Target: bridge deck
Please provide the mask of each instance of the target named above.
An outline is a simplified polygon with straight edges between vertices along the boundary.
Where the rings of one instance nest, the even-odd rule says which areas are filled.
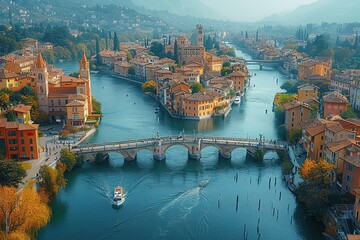
[[[80,146],[76,146],[72,148],[72,151],[79,154],[84,154],[98,152],[116,151],[123,150],[138,149],[142,149],[155,146],[159,144],[164,145],[170,145],[174,146],[176,145],[193,144],[200,141],[201,145],[211,145],[235,147],[257,147],[265,149],[281,150],[285,150],[289,144],[287,142],[279,141],[271,141],[267,140],[260,143],[257,139],[234,138],[222,137],[209,137],[205,136],[201,137],[193,136],[186,136],[182,137],[172,136],[168,137],[150,138],[139,139],[127,141],[109,142],[100,143],[94,144],[88,144]]]

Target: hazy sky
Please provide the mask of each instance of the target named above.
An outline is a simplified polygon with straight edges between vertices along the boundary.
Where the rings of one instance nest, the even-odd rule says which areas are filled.
[[[219,0],[201,0],[201,1],[219,12],[224,16],[231,20],[250,21],[255,21],[260,20],[267,16],[271,15],[275,13],[283,13],[294,9],[301,5],[309,4],[318,0]]]

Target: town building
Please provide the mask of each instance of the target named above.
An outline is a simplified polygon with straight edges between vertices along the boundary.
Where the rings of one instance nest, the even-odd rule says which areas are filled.
[[[197,41],[196,45],[191,45],[189,39],[185,36],[181,36],[177,39],[178,49],[178,58],[179,56],[178,62],[183,65],[185,65],[192,62],[196,62],[203,65],[205,64],[205,54],[204,41],[204,37],[203,28],[201,24],[198,24],[197,27],[196,31],[197,35]]]
[[[318,97],[318,92],[319,88],[317,86],[310,84],[307,83],[299,86],[298,87],[298,100],[301,101],[302,101],[309,98],[317,99]]]
[[[309,59],[299,64],[298,79],[299,80],[307,80],[308,77],[312,76],[316,76],[316,75],[324,77],[329,80],[331,75],[331,70],[332,60],[330,59],[325,59],[327,60],[321,59]]]
[[[312,108],[308,105],[296,100],[292,101],[284,104],[283,105],[285,109],[285,128],[288,132],[289,131],[301,128],[300,123],[304,122],[309,120],[311,116],[311,112]]]
[[[348,101],[347,98],[340,93],[338,92],[331,92],[323,96],[323,115],[325,118],[330,116],[333,115],[339,115],[346,111],[347,105],[348,105]]]
[[[38,159],[40,155],[39,143],[38,138],[38,124],[24,124],[16,122],[8,122],[6,118],[2,118],[0,121],[0,148],[5,150],[5,159],[20,160]]]
[[[360,155],[355,155],[351,156],[348,156],[342,157],[343,163],[344,161],[343,170],[342,187],[345,192],[349,192],[354,195],[356,194],[355,191],[360,185]]]
[[[37,90],[39,110],[47,114],[53,122],[62,122],[65,124],[73,126],[83,125],[86,121],[87,117],[92,113],[92,100],[90,74],[89,63],[84,53],[79,63],[80,68],[79,73],[79,78],[75,78],[64,75],[63,76],[60,70],[58,77],[53,77],[49,74],[54,71],[52,69],[49,73],[47,65],[43,59],[41,53],[39,53],[31,74],[35,77],[37,84]],[[83,106],[79,108],[78,104],[83,104]],[[75,108],[74,104],[78,105]]]

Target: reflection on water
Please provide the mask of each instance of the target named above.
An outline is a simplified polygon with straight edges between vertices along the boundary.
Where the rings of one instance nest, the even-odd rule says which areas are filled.
[[[50,223],[40,232],[39,239],[85,239],[169,239],[173,240],[196,239],[243,239],[244,233],[251,239],[322,239],[321,234],[322,226],[311,219],[306,219],[303,209],[298,206],[295,198],[282,181],[281,167],[276,153],[270,152],[266,154],[264,161],[260,162],[246,156],[246,150],[241,148],[233,151],[231,160],[220,159],[216,147],[207,147],[202,152],[202,158],[198,161],[189,160],[187,149],[176,145],[166,151],[166,160],[161,162],[154,161],[151,151],[138,151],[137,160],[132,162],[125,162],[123,156],[117,153],[111,153],[109,161],[100,164],[86,163],[82,168],[68,174],[68,186],[61,192],[52,206],[53,217]],[[281,91],[280,86],[286,79],[278,72],[272,69],[261,71],[255,66],[251,66],[251,71],[257,73],[251,79],[251,86],[247,90],[239,106],[234,106],[228,117],[198,121],[188,121],[172,118],[163,110],[156,116],[154,109],[159,106],[152,98],[143,95],[138,85],[116,78],[99,74],[91,76],[94,95],[103,105],[103,118],[98,130],[88,141],[95,142],[114,141],[155,136],[157,130],[162,135],[176,135],[183,131],[187,134],[195,134],[199,135],[258,138],[261,132],[268,140],[281,138],[276,127],[274,114],[271,110],[273,97],[276,92]],[[121,209],[112,209],[110,202],[113,190],[116,185],[124,186],[127,196],[126,201]],[[68,73],[76,71],[77,64],[63,63],[61,67]],[[196,187],[203,179],[211,179],[209,184],[203,189]]]

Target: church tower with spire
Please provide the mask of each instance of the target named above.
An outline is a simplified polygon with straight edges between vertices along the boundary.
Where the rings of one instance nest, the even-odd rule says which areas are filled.
[[[93,110],[92,103],[91,83],[90,75],[90,71],[89,62],[86,57],[85,53],[83,53],[82,58],[79,62],[80,69],[79,70],[79,77],[87,80],[86,87],[86,93],[88,97],[88,110],[89,114],[91,114]]]
[[[41,52],[39,52],[35,64],[34,72],[36,80],[37,87],[38,101],[39,110],[44,111],[42,112],[48,113],[48,98],[49,94],[48,77],[47,67],[45,62],[42,57]]]

